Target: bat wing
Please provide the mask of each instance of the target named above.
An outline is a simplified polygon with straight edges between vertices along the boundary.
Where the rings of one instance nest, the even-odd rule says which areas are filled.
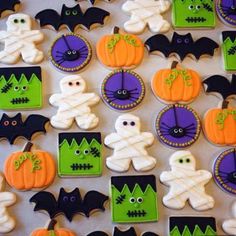
[[[20,1],[18,0],[3,0],[1,1],[0,2],[0,16],[6,11],[13,11],[13,13],[16,9],[16,6],[20,4]]]
[[[22,136],[28,139],[29,140],[31,140],[32,137],[35,133],[40,132],[46,133],[45,125],[49,122],[49,120],[48,118],[41,115],[33,114],[28,117],[24,123],[24,128],[23,126],[22,133],[18,135],[21,136]]]
[[[219,45],[214,41],[208,38],[204,37],[201,38],[197,40],[196,40],[190,53],[194,55],[197,58],[195,59],[199,59],[202,55],[206,55],[213,56],[216,49],[219,48]]]
[[[87,235],[88,236],[110,236],[104,232],[100,231],[96,231],[94,232],[93,232]]]
[[[170,42],[168,38],[164,35],[160,34],[158,34],[149,38],[145,43],[146,46],[149,52],[159,51],[160,52],[166,57],[168,57],[172,51]]]
[[[49,192],[43,191],[37,193],[28,201],[35,203],[34,211],[39,211],[43,210],[47,212],[49,215],[51,219],[55,217],[59,212],[57,205],[57,202],[54,196],[54,195]]]
[[[95,191],[89,191],[85,196],[82,204],[81,205],[81,212],[85,214],[85,216],[89,217],[91,212],[97,211],[98,210],[105,211],[104,204],[109,198],[105,195],[99,192]]]
[[[55,10],[51,9],[47,9],[38,13],[35,17],[35,19],[39,20],[40,24],[41,27],[48,26],[52,26],[55,30],[59,30],[59,29],[61,25],[61,17]]]
[[[226,77],[218,75],[213,75],[215,76],[212,76],[203,81],[203,82],[206,86],[206,90],[205,88],[206,93],[214,93],[212,92],[219,93],[225,100],[228,96],[232,95],[231,86],[230,82],[229,81]]]

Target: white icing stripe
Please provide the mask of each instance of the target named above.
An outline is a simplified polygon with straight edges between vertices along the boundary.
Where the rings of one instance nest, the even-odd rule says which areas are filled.
[[[234,219],[225,220],[222,225],[222,227],[225,232],[226,233],[233,236],[236,236],[236,201],[233,205],[232,210],[233,208],[233,215]]]

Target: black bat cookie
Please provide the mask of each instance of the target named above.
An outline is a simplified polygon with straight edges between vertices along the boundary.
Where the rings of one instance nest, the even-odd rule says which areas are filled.
[[[94,5],[96,1],[97,0],[87,0],[93,5]],[[112,0],[106,0],[104,1],[110,2]],[[82,1],[80,0],[74,0],[77,1]]]
[[[19,7],[20,3],[20,1],[18,0],[0,0],[0,18],[6,15],[8,15],[8,13],[11,13],[16,12]]]
[[[168,57],[174,54],[176,55],[182,60],[189,55],[193,55],[197,60],[200,59],[201,56],[206,55],[213,56],[215,51],[215,49],[219,48],[219,45],[214,41],[209,38],[205,37],[203,37],[195,41],[193,39],[191,33],[190,33],[183,35],[179,35],[178,33],[174,32],[171,42],[165,35],[161,34],[158,34],[151,37],[145,42],[145,44],[150,52],[152,52],[157,51],[162,53],[166,57]]]
[[[72,221],[74,215],[79,214],[79,213],[89,217],[91,212],[98,210],[105,211],[104,204],[109,198],[105,195],[96,191],[91,191],[87,192],[83,199],[82,199],[79,188],[74,189],[72,192],[67,192],[61,187],[59,195],[58,200],[56,200],[53,194],[49,192],[43,191],[36,193],[29,201],[36,204],[34,210],[34,211],[45,210],[49,215],[51,219],[60,214],[64,214],[66,218],[70,221]]]
[[[236,95],[236,74],[234,74],[233,73],[231,83],[226,77],[219,75],[215,75],[210,77],[203,81],[203,85],[204,83],[206,86],[206,90],[204,90],[208,93],[217,93],[221,95],[223,99],[224,100],[225,100],[230,97]]]
[[[67,7],[64,3],[61,11],[61,15],[53,9],[46,9],[38,13],[35,17],[36,19],[40,21],[40,25],[41,27],[46,26],[52,26],[55,30],[59,31],[62,26],[66,25],[70,30],[70,31],[74,32],[78,26],[84,26],[82,27],[88,30],[94,25],[97,24],[103,25],[105,21],[105,18],[109,16],[111,14],[110,13],[102,9],[94,7],[89,8],[83,13],[79,4],[71,8]]]
[[[24,122],[22,119],[22,114],[20,113],[13,117],[9,117],[8,115],[4,113],[0,121],[0,140],[3,139],[7,139],[11,145],[12,144],[13,144],[16,138],[19,137],[23,137],[27,139],[27,140],[31,140],[32,136],[36,133],[38,132],[42,132],[46,133],[45,124],[50,121],[49,120],[48,118],[41,115],[33,114],[28,116],[28,117]]]

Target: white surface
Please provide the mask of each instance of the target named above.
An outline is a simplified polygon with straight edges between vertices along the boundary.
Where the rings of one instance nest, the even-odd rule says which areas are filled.
[[[168,217],[175,215],[208,215],[216,217],[218,228],[218,233],[222,235],[221,225],[223,220],[232,218],[231,211],[231,204],[236,197],[223,192],[212,180],[206,187],[206,191],[214,197],[216,201],[215,207],[211,210],[203,213],[195,211],[188,205],[182,210],[173,211],[167,208],[162,205],[162,197],[168,192],[168,188],[159,183],[159,175],[164,170],[169,170],[169,166],[168,162],[169,156],[175,151],[163,146],[156,138],[153,146],[147,149],[149,154],[157,158],[157,165],[155,169],[147,173],[155,174],[157,178],[158,199],[160,215],[160,220],[156,223],[136,224],[136,229],[138,234],[144,231],[151,230],[163,236],[167,236],[168,228]],[[95,51],[95,44],[100,37],[105,34],[109,34],[115,25],[122,27],[124,22],[130,17],[120,10],[124,0],[116,0],[112,3],[107,3],[103,1],[97,1],[96,6],[103,8],[111,12],[111,18],[104,28],[97,28],[88,33],[82,29],[78,31],[89,40],[93,49],[93,58],[91,62],[81,74],[87,81],[88,87],[88,91],[99,93],[101,83],[104,78],[110,71],[105,68],[96,60]],[[151,131],[155,135],[154,122],[158,113],[165,105],[160,103],[153,95],[150,88],[150,81],[155,72],[160,69],[169,67],[171,59],[167,60],[155,55],[149,56],[146,50],[144,62],[134,70],[141,75],[146,85],[146,95],[144,100],[138,108],[132,113],[141,117],[142,131]],[[37,212],[33,212],[33,205],[29,204],[29,199],[35,192],[18,192],[7,186],[5,191],[14,191],[17,195],[17,204],[8,208],[10,214],[17,219],[17,225],[14,231],[6,235],[17,236],[28,236],[36,228],[44,226],[49,218],[47,215]],[[63,216],[57,218],[61,226],[69,228],[75,231],[78,236],[84,236],[93,231],[98,230],[103,230],[111,235],[114,224],[112,224],[110,215],[109,204],[107,204],[105,213],[97,213],[93,215],[88,219],[78,214],[70,224]],[[108,183],[111,175],[120,175],[107,169],[104,164],[103,176],[96,178],[87,178],[65,179],[57,177],[53,185],[46,189],[58,196],[60,187],[64,187],[70,191],[77,187],[81,189],[82,196],[87,191],[94,189],[102,192],[108,195]],[[34,111],[34,113],[40,113],[46,116],[51,116],[56,113],[56,109],[50,106],[48,102],[49,96],[56,92],[60,92],[59,81],[66,75],[56,70],[51,64],[47,57],[41,65],[43,72],[44,96],[44,106],[42,110]],[[202,133],[200,138],[190,149],[197,161],[197,169],[202,169],[211,170],[214,159],[219,151],[225,150],[225,148],[218,148],[207,142]],[[220,50],[214,57],[209,59],[201,59],[198,63],[188,58],[184,61],[183,65],[196,70],[201,74],[203,78],[217,73],[222,74],[226,74],[223,69],[223,63]],[[23,0],[21,11],[33,16],[41,10],[48,8],[53,8],[60,12],[63,2],[72,7],[75,3],[74,0]],[[103,138],[108,134],[114,131],[114,122],[120,113],[111,110],[102,102],[92,110],[100,117],[100,125],[93,131],[101,131]],[[57,154],[57,133],[61,131],[49,127],[47,135],[41,135],[33,140],[40,148],[51,152],[56,158]],[[203,89],[198,99],[190,105],[199,113],[202,118],[207,109],[217,106],[219,99],[213,96],[205,96]],[[0,142],[0,168],[2,171],[4,161],[11,152],[22,149],[26,141],[18,139],[15,145],[10,146],[6,141]],[[228,29],[218,21],[216,30],[201,30],[191,31],[194,38],[198,38],[202,36],[208,36],[220,43],[220,31]],[[59,33],[45,29],[45,42],[40,46],[44,51],[46,55],[52,41],[58,36],[67,31],[67,29]],[[150,37],[152,33],[146,30],[140,37],[144,40]],[[0,29],[6,29],[5,23],[6,19],[0,19]],[[91,5],[86,1],[82,1],[80,6],[84,9]],[[104,157],[111,155],[112,151],[104,147]],[[170,21],[170,11],[163,16]],[[69,131],[80,131],[75,125]],[[136,171],[130,170],[127,174],[138,174]],[[120,228],[125,229],[130,225],[121,225]],[[19,63],[15,66],[28,66],[23,63]],[[34,29],[39,28],[38,24],[34,22]],[[173,29],[167,35],[171,38]],[[8,112],[9,115],[13,115],[17,112]],[[24,111],[24,115],[32,113]]]

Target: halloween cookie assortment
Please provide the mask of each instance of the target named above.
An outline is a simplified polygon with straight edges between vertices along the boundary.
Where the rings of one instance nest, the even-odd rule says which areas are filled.
[[[58,219],[79,222],[77,214],[89,218],[95,218],[105,211],[109,211],[106,203],[110,201],[110,222],[116,224],[155,223],[163,217],[158,206],[158,199],[162,199],[162,212],[167,208],[175,210],[175,215],[167,215],[169,219],[169,231],[166,226],[166,236],[217,236],[216,218],[205,215],[196,215],[196,211],[206,211],[216,207],[213,192],[208,189],[208,182],[215,182],[222,194],[236,195],[236,108],[232,101],[236,95],[236,74],[228,75],[210,73],[206,75],[189,67],[185,64],[188,59],[194,59],[196,64],[203,57],[217,57],[217,51],[221,46],[222,68],[227,72],[236,72],[236,31],[227,29],[221,33],[221,44],[211,38],[210,33],[203,37],[197,37],[190,32],[173,32],[171,39],[165,33],[171,29],[208,30],[216,27],[217,16],[230,27],[236,26],[236,1],[224,0],[124,0],[119,11],[127,17],[123,24],[123,29],[113,25],[113,31],[105,34],[92,45],[88,39],[83,36],[84,32],[78,33],[80,29],[91,30],[97,26],[104,26],[108,17],[112,17],[112,13],[98,7],[100,1],[89,0],[86,10],[80,0],[74,0],[74,6],[58,2],[59,8],[44,8],[33,16],[38,24],[34,25],[31,16],[19,12],[22,1],[16,0],[0,0],[0,17],[7,26],[0,31],[0,64],[0,102],[1,115],[0,124],[0,141],[4,140],[13,146],[20,137],[27,141],[23,150],[4,154],[4,165],[2,169],[4,176],[0,173],[0,233],[4,234],[14,230],[16,223],[6,209],[16,203],[16,194],[2,191],[4,179],[13,191],[31,191],[35,191],[27,201],[35,206],[32,211],[46,213],[48,220],[47,226],[32,230],[30,236],[49,235],[77,236],[77,232],[67,228],[59,228]],[[211,144],[229,148],[219,152],[218,156],[214,154],[212,174],[208,165],[200,169],[196,165],[197,159],[188,148],[192,148],[200,136],[202,128],[205,137]],[[93,236],[158,236],[158,227],[142,233],[131,226],[125,228],[114,226],[114,230],[105,232],[101,224],[95,230],[82,235]],[[162,55],[169,64],[162,68],[158,67],[158,56],[156,73],[149,79],[148,73],[141,75],[132,70],[145,62],[145,50],[151,54]],[[35,148],[35,134],[47,132],[54,128],[58,131],[54,138],[57,144],[57,150],[50,152]],[[102,78],[98,73],[91,84],[81,72],[86,71],[93,57],[93,46],[98,60],[103,65],[112,71]],[[201,94],[202,86],[207,94],[218,95],[219,105],[211,103],[204,116],[199,110],[192,109],[191,105]],[[52,66],[51,70],[59,70],[58,93],[45,94],[43,87],[50,85],[50,78],[46,78],[42,62],[44,58],[47,63],[51,62]],[[104,192],[97,191],[92,179],[87,187],[93,190],[85,191],[78,185],[82,178],[102,178],[105,168],[110,180]],[[155,143],[177,151],[172,151],[169,161],[169,171],[167,166],[161,166],[158,174],[156,168],[159,153],[153,153],[151,148]],[[157,106],[152,108],[156,117],[153,133],[144,126],[150,124],[150,113],[142,104],[145,97],[152,89],[153,94],[161,103],[155,101]],[[229,235],[236,235],[236,205],[233,204],[233,219],[223,218],[222,230]],[[103,114],[104,104],[115,111],[116,116],[106,128],[106,133],[100,131],[100,120],[105,121]],[[51,28],[58,33],[53,41],[47,37],[48,54],[46,58],[40,47],[48,31],[43,32],[40,28]],[[45,190],[57,180],[66,183],[68,177],[75,187],[61,186],[57,193]],[[44,116],[45,97],[53,112],[51,117]],[[156,178],[170,190],[162,195],[157,187]],[[147,28],[152,33],[145,41],[136,34],[142,34]],[[194,212],[189,215],[182,214],[188,202]],[[164,15],[170,8],[172,12],[172,26]],[[139,108],[146,117],[141,119],[133,110]],[[140,173],[123,175],[122,172],[129,172],[131,168]],[[21,59],[27,66],[16,66]],[[73,123],[77,125],[76,132],[72,132]],[[26,110],[32,110],[31,114],[22,114]],[[104,101],[97,108],[100,98]],[[40,110],[40,114],[35,114],[33,110]],[[106,0],[107,6],[112,0]],[[152,134],[156,131],[156,137]]]

